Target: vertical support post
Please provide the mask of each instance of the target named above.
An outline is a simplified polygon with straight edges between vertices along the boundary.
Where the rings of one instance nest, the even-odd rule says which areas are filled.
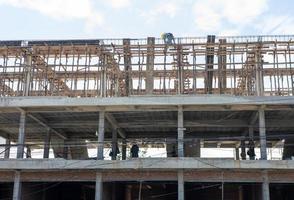
[[[183,170],[179,170],[178,173],[178,200],[183,200],[185,199],[184,190],[184,175]]]
[[[154,52],[155,38],[153,37],[148,37],[147,40],[147,52],[146,75],[146,92],[149,96],[150,95],[153,93],[154,83],[153,77],[154,63]]]
[[[263,177],[262,188],[262,200],[270,200],[270,191],[269,184],[268,175],[266,171],[261,172],[263,173]]]
[[[18,170],[16,171],[15,172],[14,180],[13,195],[13,200],[21,200],[21,190],[22,184],[20,180],[20,171]]]
[[[100,172],[96,172],[96,178],[95,193],[95,200],[102,200],[103,198],[103,185],[102,174]]]
[[[184,74],[183,69],[183,54],[182,50],[183,52],[182,46],[183,45],[179,44],[177,46],[177,71],[178,69],[177,78],[178,79],[177,86],[177,94],[182,94],[184,90],[184,81],[183,72]]]
[[[125,84],[126,96],[128,96],[132,94],[132,80],[131,73],[132,69],[131,62],[130,42],[130,39],[123,39],[123,45],[124,57],[124,61],[125,79]]]
[[[26,54],[24,58],[25,70],[24,68],[25,74],[25,79],[23,92],[23,96],[29,96],[29,92],[31,79],[31,72],[32,60],[32,56],[27,54],[27,56]]]
[[[238,188],[238,193],[239,199],[238,197],[239,200],[243,200],[243,187],[241,184]]]
[[[178,106],[178,157],[184,157],[184,140],[183,142],[184,138],[184,123],[183,108],[182,106]]]
[[[256,95],[258,96],[262,96],[264,95],[264,91],[263,68],[263,62],[261,50],[262,46],[262,41],[259,41],[260,43],[257,48],[256,55],[255,54],[256,70]]]
[[[101,59],[100,62],[101,67],[100,82],[100,97],[106,97],[107,95],[107,75],[106,71],[107,59],[106,55],[103,55],[99,58]]]
[[[132,200],[132,185],[126,185],[125,196],[125,200]]]
[[[213,35],[208,35],[207,38],[206,59],[206,64],[205,69],[206,73],[205,80],[205,90],[207,94],[212,94],[213,75],[213,70],[212,72],[214,65],[214,46],[210,46],[209,48],[209,45],[214,45],[215,41],[215,36]]]
[[[8,159],[10,155],[11,141],[9,135],[6,139],[5,148],[4,158],[7,159]]]
[[[242,160],[246,160],[246,149],[245,140],[241,140],[241,158]]]
[[[267,149],[266,138],[265,115],[265,111],[263,109],[259,109],[258,111],[259,115],[259,130],[260,144],[261,160],[267,160]]]
[[[226,73],[226,53],[226,46],[222,46],[222,45],[226,45],[226,39],[220,39],[219,42],[219,47],[218,64],[218,85],[220,94],[223,94],[225,92],[226,86],[226,78],[227,80]]]
[[[100,111],[99,114],[99,122],[98,139],[97,155],[97,159],[99,160],[103,160],[104,158],[104,154],[103,156],[104,150],[104,136],[105,126],[104,128],[105,124],[105,111]]]
[[[122,160],[126,160],[126,155],[127,143],[125,138],[123,138],[122,143]]]
[[[237,145],[235,148],[235,158],[236,160],[240,160],[240,155],[239,148]]]
[[[51,129],[49,128],[47,128],[47,130],[44,141],[44,149],[43,158],[49,158],[50,147],[51,133]]]
[[[19,132],[18,139],[17,152],[17,156],[18,160],[19,158],[23,158],[24,152],[25,134],[26,118],[26,113],[25,111],[21,111],[20,117]]]
[[[116,128],[112,130],[112,157],[111,155],[112,159],[112,160],[116,160],[117,156],[117,130]]]

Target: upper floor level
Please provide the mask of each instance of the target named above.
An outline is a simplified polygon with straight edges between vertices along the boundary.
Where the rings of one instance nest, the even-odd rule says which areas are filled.
[[[240,96],[293,96],[294,70],[293,62],[294,58],[294,35],[260,36],[219,37],[210,35],[206,37],[182,38],[176,38],[172,44],[166,44],[162,39],[150,37],[145,39],[58,40],[52,41],[0,41],[0,96],[57,96],[80,97],[119,97],[137,95],[143,95],[224,94]]]

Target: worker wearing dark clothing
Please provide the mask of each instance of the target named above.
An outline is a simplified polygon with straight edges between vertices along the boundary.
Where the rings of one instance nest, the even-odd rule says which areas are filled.
[[[133,158],[137,158],[138,157],[139,149],[139,148],[137,144],[134,144],[131,148],[130,152],[131,150],[131,157]]]
[[[163,33],[162,32],[161,37],[164,41],[165,44],[170,45],[175,44],[175,40],[173,34],[171,33]]]
[[[250,160],[255,160],[255,155],[256,157],[254,146],[255,148],[254,141],[250,140],[252,141],[249,141],[249,151],[248,149],[247,154],[250,158]]]

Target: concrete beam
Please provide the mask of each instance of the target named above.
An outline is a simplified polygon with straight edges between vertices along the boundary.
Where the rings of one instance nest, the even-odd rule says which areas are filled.
[[[126,134],[120,127],[120,126],[116,120],[113,116],[113,115],[109,113],[105,113],[105,117],[110,124],[111,124],[112,128],[117,130],[119,134],[122,138],[126,138]]]
[[[227,169],[250,170],[258,170],[262,169],[271,170],[294,170],[294,160],[244,160],[222,159],[210,159],[198,158],[197,160],[194,158],[184,157],[186,158],[142,158],[126,160],[79,160],[77,163],[77,160],[53,159],[16,159],[2,160],[0,163],[0,170],[18,170],[16,169],[25,170],[69,170],[73,169],[82,170],[90,169],[109,170],[136,170],[140,169],[145,170],[166,170],[167,168],[172,171],[183,169],[187,170],[198,169]]]
[[[127,97],[105,98],[79,98],[57,97],[10,97],[0,98],[0,109],[25,107],[28,108],[36,108],[44,110],[46,108],[60,108],[64,109],[66,107],[87,107],[89,111],[91,106],[92,107],[99,111],[99,107],[107,110],[116,110],[121,111],[124,107],[129,110],[134,110],[142,108],[150,108],[150,110],[156,110],[156,106],[162,109],[162,107],[171,106],[175,108],[172,110],[177,110],[178,105],[184,105],[184,110],[190,106],[201,106],[199,108],[207,106],[225,106],[222,110],[249,110],[258,110],[253,106],[264,105],[269,106],[274,105],[279,106],[279,109],[284,108],[281,106],[294,105],[294,96],[259,96],[261,97],[251,96],[241,97],[222,95],[202,95],[192,96],[180,95],[178,96],[139,96]]]

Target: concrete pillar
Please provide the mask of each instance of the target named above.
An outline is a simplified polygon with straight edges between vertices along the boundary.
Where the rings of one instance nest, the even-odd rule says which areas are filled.
[[[43,158],[49,158],[50,146],[51,135],[50,128],[47,128],[47,130],[44,140],[44,147]]]
[[[13,200],[21,200],[21,189],[22,185],[20,179],[20,171],[15,171],[14,183],[13,192]]]
[[[263,174],[262,190],[262,200],[270,200],[270,193],[269,184],[268,175],[266,171],[262,172]]]
[[[17,158],[23,158],[24,152],[25,135],[26,116],[26,112],[25,111],[21,111],[20,117],[19,132],[18,138],[17,153]]]
[[[127,143],[125,137],[122,141],[122,160],[126,160],[126,155]]]
[[[154,62],[154,50],[155,38],[153,37],[148,37],[147,40],[147,45],[148,45],[147,49],[147,53],[146,70],[146,93],[150,95],[153,93],[154,82],[153,78]]]
[[[267,160],[267,153],[266,138],[265,117],[265,113],[263,109],[259,109],[259,130],[260,144],[261,160]]]
[[[178,173],[178,200],[183,200],[185,199],[184,190],[184,177],[183,170],[179,170]]]
[[[4,158],[7,159],[9,158],[10,154],[11,141],[9,137],[9,135],[7,139],[6,137],[5,149]]]
[[[31,72],[32,60],[32,56],[30,55],[25,55],[24,60],[25,67],[24,69],[25,75],[25,79],[23,92],[23,96],[29,96],[29,92],[31,80]]]
[[[180,106],[178,108],[178,157],[184,157],[184,140],[183,142],[184,138],[184,121],[183,112],[183,108],[184,107]]]
[[[239,147],[236,147],[235,150],[235,158],[236,160],[240,160],[240,156]]]
[[[132,94],[132,78],[131,74],[132,72],[132,68],[130,46],[130,39],[123,39],[123,44],[124,60],[124,64],[125,76],[125,82],[126,96],[128,96]]]
[[[103,185],[102,174],[98,172],[96,174],[96,178],[95,193],[95,200],[102,200],[103,194]]]
[[[99,114],[99,122],[98,139],[97,155],[97,159],[99,160],[103,160],[104,158],[103,151],[104,153],[104,136],[105,126],[104,128],[105,122],[105,111],[100,111]]]
[[[246,147],[245,142],[243,139],[241,142],[241,158],[242,160],[246,160]]]
[[[117,129],[113,129],[112,132],[112,157],[111,155],[112,159],[112,160],[116,160],[117,156],[118,149],[117,148]]]
[[[126,187],[125,196],[125,200],[132,200],[132,186],[131,185],[127,185]]]
[[[242,200],[243,200],[243,186],[242,185],[238,187],[238,194],[239,198],[237,199]]]

